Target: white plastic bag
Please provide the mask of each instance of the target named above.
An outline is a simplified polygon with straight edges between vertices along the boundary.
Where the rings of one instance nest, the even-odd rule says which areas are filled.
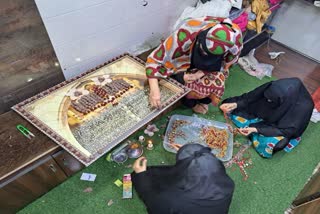
[[[198,18],[206,16],[220,17],[225,18],[229,17],[229,13],[231,9],[232,6],[230,1],[228,0],[212,0],[205,3],[204,4],[199,0],[196,6],[197,7],[189,7],[185,8],[185,9],[176,22],[174,26],[173,30],[176,30],[180,25],[182,21],[188,18]]]
[[[271,77],[272,75],[273,66],[269,64],[259,63],[257,59],[254,57],[255,49],[252,49],[247,56],[241,57],[239,58],[238,62],[239,66],[249,74],[258,78],[258,79],[262,79],[265,76]]]

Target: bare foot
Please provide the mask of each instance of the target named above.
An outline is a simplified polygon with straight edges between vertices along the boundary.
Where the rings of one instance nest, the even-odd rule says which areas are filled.
[[[198,104],[191,109],[196,113],[202,114],[206,114],[208,111],[208,104],[207,106],[206,104],[207,108],[204,106],[203,105],[205,104]]]
[[[204,104],[200,103],[199,105],[200,105],[206,110],[206,114],[207,113],[209,109],[209,105],[208,104]]]

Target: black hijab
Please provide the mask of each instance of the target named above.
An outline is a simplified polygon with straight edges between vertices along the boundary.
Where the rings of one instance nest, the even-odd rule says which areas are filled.
[[[173,166],[160,171],[157,175],[160,179],[157,184],[158,187],[161,186],[165,188],[175,188],[183,191],[186,197],[199,201],[200,200],[218,200],[223,198],[227,195],[229,196],[232,194],[234,186],[232,181],[228,176],[222,163],[211,153],[211,149],[198,144],[189,144],[180,149],[176,156],[176,164]],[[153,169],[158,169],[154,167]]]
[[[147,183],[151,180],[149,184],[148,191],[143,191],[140,187],[144,184],[139,185],[139,181],[135,176],[140,174],[133,173],[133,183],[139,195],[144,201],[150,213],[160,213],[162,212],[171,213],[167,210],[176,210],[172,213],[195,213],[197,210],[204,214],[209,213],[227,213],[232,197],[234,188],[234,184],[230,177],[226,174],[225,169],[221,161],[216,158],[211,152],[211,149],[198,144],[189,144],[182,147],[176,155],[176,164],[172,166],[156,166],[147,168],[145,175],[144,185],[148,185]],[[145,194],[157,195],[157,202],[150,201]],[[157,206],[156,212],[154,211]]]
[[[311,97],[300,79],[296,78],[288,78],[270,82],[269,82],[257,88],[252,91],[237,97],[228,98],[222,102],[227,103],[236,102],[238,107],[232,113],[239,116],[242,116],[248,119],[256,118],[257,117],[263,119],[263,121],[259,123],[250,125],[252,127],[256,127],[260,133],[269,136],[277,136],[281,135],[290,139],[298,137],[303,133],[307,126],[313,110],[314,105]]]
[[[205,29],[207,30],[202,31],[198,34],[191,52],[191,62],[190,69],[196,68],[197,69],[204,71],[209,71],[213,72],[220,71],[222,64],[224,60],[224,54],[220,55],[217,55],[210,52],[207,47],[206,42],[207,33],[211,28]]]

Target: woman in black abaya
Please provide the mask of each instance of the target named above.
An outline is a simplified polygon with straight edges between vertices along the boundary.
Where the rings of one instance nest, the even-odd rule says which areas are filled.
[[[223,164],[211,153],[211,149],[198,144],[189,144],[182,147],[178,152],[176,156],[176,164],[172,166],[157,166],[147,167],[147,160],[143,157],[138,159],[133,166],[134,170],[132,174],[132,179],[133,185],[139,196],[145,204],[149,214],[193,214],[197,213],[206,214],[221,214],[228,213],[229,206],[232,198],[234,188],[234,184],[230,177],[226,174]]]
[[[301,81],[297,78],[288,78],[266,83],[255,89],[243,95],[226,99],[220,107],[221,110],[228,114],[243,135],[249,135],[257,152],[262,156],[268,158],[272,157],[273,153],[283,149],[289,153],[293,148],[299,144],[302,134],[306,129],[312,113],[314,105],[310,95]]]

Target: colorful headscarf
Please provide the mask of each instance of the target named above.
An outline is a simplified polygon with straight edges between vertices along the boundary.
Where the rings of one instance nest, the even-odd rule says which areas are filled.
[[[191,56],[191,68],[196,68],[205,71],[220,71],[223,63],[225,54],[229,52],[235,55],[240,51],[238,46],[233,42],[238,38],[235,38],[238,34],[232,26],[232,22],[227,18],[224,22],[217,23],[215,26],[205,29],[198,33],[197,37],[194,43]]]

